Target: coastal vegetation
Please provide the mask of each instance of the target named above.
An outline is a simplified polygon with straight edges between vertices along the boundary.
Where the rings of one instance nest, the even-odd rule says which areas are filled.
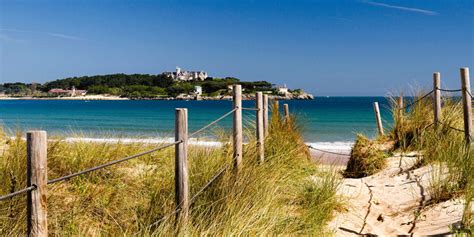
[[[272,114],[268,135],[265,142],[265,163],[257,162],[256,141],[252,132],[246,134],[250,141],[244,146],[243,167],[237,176],[233,169],[228,170],[194,201],[190,208],[190,223],[187,234],[216,236],[229,235],[322,235],[326,233],[325,224],[332,216],[332,212],[340,206],[336,193],[339,183],[336,173],[322,168],[311,161],[307,146],[304,144],[296,118],[284,121],[276,112]],[[106,235],[110,236],[135,234],[139,236],[185,234],[175,225],[174,180],[173,148],[164,150],[105,169],[77,177],[67,181],[51,185],[48,195],[48,227],[50,235]],[[67,142],[58,137],[48,143],[48,158],[49,180],[58,177],[153,148],[150,144]],[[215,133],[224,145],[220,147],[190,147],[189,162],[191,196],[215,174],[219,167],[232,161],[232,150],[228,134],[216,128]],[[26,186],[25,164],[26,150],[20,131],[16,138],[2,137],[4,147],[0,163],[0,193],[8,193]],[[15,236],[25,234],[26,196],[19,196],[0,204],[0,235]]]
[[[410,153],[417,155],[417,163],[410,169],[414,169],[425,166],[429,166],[431,175],[428,189],[429,199],[422,203],[422,209],[438,203],[454,199],[463,200],[464,206],[464,213],[461,226],[457,228],[462,232],[472,232],[474,228],[474,217],[472,202],[474,195],[474,156],[470,145],[466,143],[463,131],[463,108],[459,97],[443,97],[441,122],[435,123],[432,117],[434,104],[431,97],[425,97],[426,93],[421,91],[414,94],[418,95],[413,97],[408,102],[416,102],[407,107],[400,108],[398,98],[390,98],[391,102],[393,121],[392,127],[387,135],[371,140],[359,135],[352,150],[350,159],[344,173],[345,177],[358,178],[369,176],[383,169],[385,157],[389,157],[396,153],[403,155]]]
[[[79,90],[87,90],[88,94],[104,94],[132,98],[146,98],[169,97],[174,97],[180,94],[190,94],[195,92],[195,86],[201,86],[203,96],[215,96],[230,95],[229,86],[237,83],[241,85],[245,94],[251,94],[257,91],[264,91],[271,94],[278,95],[278,90],[272,86],[272,84],[266,81],[245,82],[233,77],[217,78],[208,77],[204,81],[199,80],[185,81],[175,80],[164,74],[151,75],[149,74],[110,74],[108,75],[99,75],[91,76],[73,77],[51,81],[43,84],[35,83],[5,83],[0,86],[0,92],[13,96],[58,96],[47,93],[52,89],[62,89],[66,90],[74,87]],[[302,91],[298,89],[290,92],[301,95]]]
[[[343,176],[347,178],[360,178],[372,175],[381,170],[385,167],[385,158],[388,157],[387,153],[382,149],[383,147],[378,140],[371,140],[363,135],[362,134],[358,134],[354,145],[351,151],[350,157],[345,170]]]

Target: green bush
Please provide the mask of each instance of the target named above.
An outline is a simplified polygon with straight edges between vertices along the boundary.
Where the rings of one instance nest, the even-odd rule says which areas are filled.
[[[360,178],[372,175],[384,168],[386,165],[386,160],[387,154],[382,149],[381,144],[377,141],[373,141],[358,133],[355,144],[351,151],[350,158],[347,165],[346,169],[343,173],[344,177],[349,178]]]

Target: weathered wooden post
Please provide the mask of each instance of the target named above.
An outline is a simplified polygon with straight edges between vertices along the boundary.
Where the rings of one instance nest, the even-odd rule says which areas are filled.
[[[264,124],[263,113],[263,96],[262,92],[257,92],[256,95],[256,104],[257,110],[256,123],[256,127],[257,147],[257,153],[258,159],[260,162],[264,162]]]
[[[373,104],[376,120],[376,122],[378,130],[379,135],[382,136],[384,135],[384,132],[381,117],[378,102],[374,102]]]
[[[177,108],[175,115],[175,141],[180,141],[181,142],[175,145],[175,194],[177,210],[179,210],[177,214],[177,223],[182,223],[186,229],[186,226],[188,221],[189,209],[189,183],[188,168],[187,157],[188,149],[187,151],[188,141],[188,116],[187,109],[181,108]]]
[[[263,111],[264,129],[264,135],[267,136],[268,136],[269,126],[269,106],[268,95],[264,95],[263,98]]]
[[[465,67],[460,69],[462,88],[462,100],[463,104],[464,120],[464,127],[465,139],[468,145],[469,144],[470,144],[472,140],[472,110],[471,99],[472,101],[471,94],[470,81],[469,68]]]
[[[233,153],[234,165],[237,170],[241,169],[242,158],[243,148],[243,142],[242,119],[242,96],[241,85],[233,85],[233,108],[236,109],[233,114]]]
[[[404,108],[403,96],[399,96],[397,100],[398,110],[398,116],[400,124],[404,123],[403,122],[404,109],[403,106]]]
[[[272,116],[272,118],[278,118],[278,120],[280,115],[279,112],[279,101],[275,99],[276,100],[273,100]]]
[[[284,117],[286,121],[289,121],[290,116],[289,112],[289,108],[288,104],[285,103],[284,106]]]
[[[403,112],[402,109],[404,105],[403,98],[403,96],[399,96],[397,100],[397,104],[399,109],[400,109],[401,112]]]
[[[28,131],[27,136],[27,186],[36,186],[36,188],[27,194],[27,235],[33,237],[44,237],[48,236],[47,209],[47,133],[44,131]]]
[[[434,74],[433,72],[433,90],[434,94],[433,95],[434,115],[434,123],[435,127],[437,127],[440,121],[441,115],[441,93],[440,89],[441,85],[440,78],[440,74],[439,72],[435,72]]]

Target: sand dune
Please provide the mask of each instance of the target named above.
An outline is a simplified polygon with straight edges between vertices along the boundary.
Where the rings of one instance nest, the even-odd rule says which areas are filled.
[[[449,233],[451,225],[458,225],[462,219],[463,205],[462,200],[452,200],[434,205],[424,207],[430,199],[429,188],[431,177],[436,167],[428,166],[415,169],[412,168],[416,161],[415,157],[390,157],[388,161],[388,167],[381,172],[374,175],[360,179],[345,179],[342,184],[339,193],[345,200],[347,210],[337,214],[329,226],[334,232],[336,236],[349,236],[372,235],[386,236],[409,235],[417,236],[436,235],[444,235]]]

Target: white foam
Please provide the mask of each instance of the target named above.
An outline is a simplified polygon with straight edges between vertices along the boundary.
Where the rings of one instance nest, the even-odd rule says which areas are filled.
[[[156,144],[171,143],[175,141],[173,137],[159,138],[103,138],[81,137],[68,137],[63,140],[69,142],[80,142],[103,143],[115,143],[132,144],[136,143],[145,144]],[[309,142],[305,144],[318,149],[329,151],[338,152],[346,152],[351,150],[355,142],[345,142],[338,141],[334,142]],[[219,147],[223,145],[223,143],[218,141],[206,140],[190,138],[188,144],[196,146]],[[16,137],[10,137],[13,139]]]

